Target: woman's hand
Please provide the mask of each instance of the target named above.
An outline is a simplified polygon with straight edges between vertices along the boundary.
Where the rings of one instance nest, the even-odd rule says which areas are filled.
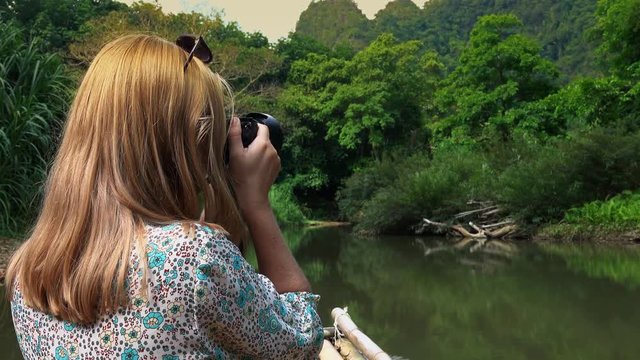
[[[236,116],[231,120],[229,135],[229,169],[232,179],[232,183],[240,209],[246,214],[269,207],[268,193],[280,170],[280,159],[269,139],[269,131],[267,126],[259,124],[257,135],[249,147],[244,148],[242,142],[240,120]]]

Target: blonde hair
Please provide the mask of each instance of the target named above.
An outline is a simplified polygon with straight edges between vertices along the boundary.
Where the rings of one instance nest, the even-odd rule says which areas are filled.
[[[246,237],[247,232],[232,194],[223,158],[227,129],[224,104],[226,82],[196,58],[183,70],[187,53],[172,43],[150,35],[129,35],[111,42],[102,49],[91,64],[79,88],[66,122],[63,138],[48,178],[41,212],[28,240],[19,248],[10,261],[6,276],[10,298],[17,282],[25,302],[31,307],[73,323],[87,324],[127,303],[126,280],[131,250],[135,247],[143,260],[146,241],[142,232],[145,223],[165,224],[177,221],[193,224],[201,217],[201,199],[204,198],[204,221],[221,224],[237,242]]]

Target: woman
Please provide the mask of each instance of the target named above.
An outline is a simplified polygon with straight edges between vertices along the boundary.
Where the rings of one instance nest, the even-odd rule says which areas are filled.
[[[224,81],[193,55],[198,43],[190,53],[169,42],[152,36],[134,35],[117,39],[104,47],[88,69],[68,115],[62,141],[47,182],[43,206],[33,231],[11,260],[6,276],[16,333],[25,359],[115,358],[119,359],[240,358],[266,359],[316,358],[322,339],[321,324],[315,308],[318,296],[309,293],[310,286],[284,242],[266,196],[280,169],[279,157],[268,139],[268,128],[260,126],[256,139],[245,149],[242,144],[239,120],[233,117],[228,130],[224,109]],[[242,256],[238,248],[247,235],[247,227],[254,242],[261,274],[255,273]],[[223,158],[228,135],[229,166]]]

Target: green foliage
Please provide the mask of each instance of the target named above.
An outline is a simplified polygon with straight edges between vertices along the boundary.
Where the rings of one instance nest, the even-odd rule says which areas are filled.
[[[624,192],[605,201],[597,200],[583,205],[577,208],[569,209],[565,215],[564,220],[570,224],[582,224],[595,225],[606,228],[615,230],[626,229],[637,229],[640,225],[640,193]]]
[[[415,42],[398,43],[391,35],[383,34],[346,64],[344,71],[349,76],[346,82],[332,89],[333,97],[321,108],[319,116],[326,119],[328,137],[336,137],[340,145],[347,149],[355,149],[364,145],[371,147],[374,151],[384,146],[388,146],[401,139],[412,130],[419,127],[421,119],[421,104],[429,89],[425,89],[430,74],[422,67],[419,54],[419,43]]]
[[[287,38],[279,40],[275,47],[275,52],[283,58],[283,66],[281,67],[279,76],[281,81],[285,82],[289,73],[291,66],[295,61],[304,59],[310,54],[330,55],[331,50],[314,38],[297,33],[290,33]]]
[[[275,215],[280,225],[284,226],[299,225],[304,224],[307,220],[293,192],[293,187],[290,183],[284,182],[273,184],[269,194],[269,199]]]
[[[59,50],[64,51],[78,33],[82,24],[91,19],[105,15],[112,11],[127,9],[126,4],[112,0],[1,0],[0,5],[0,19],[7,20],[12,19],[17,21],[31,32],[31,36],[42,39],[44,47],[50,50]]]
[[[555,62],[562,69],[562,77],[564,81],[580,76],[597,74],[601,72],[594,59],[594,45],[587,35],[587,31],[595,24],[596,0],[539,0],[534,2],[518,1],[472,0],[433,0],[426,2],[423,9],[419,9],[411,0],[395,0],[388,3],[385,8],[379,11],[373,20],[367,20],[350,1],[313,1],[300,18],[297,28],[299,33],[317,38],[330,47],[338,41],[347,42],[359,49],[363,48],[367,42],[383,33],[391,33],[401,41],[418,40],[424,45],[423,49],[435,50],[448,68],[454,68],[463,45],[469,39],[469,34],[477,19],[484,15],[512,13],[522,19],[526,33],[542,45],[542,55]],[[334,19],[349,17],[350,21],[334,24]]]
[[[532,40],[521,34],[523,25],[514,15],[489,15],[480,18],[471,33],[471,37],[460,58],[460,65],[444,80],[443,87],[436,92],[436,102],[440,110],[431,126],[437,139],[465,143],[482,137],[484,128],[493,129],[497,128],[505,139],[513,125],[503,119],[506,112],[529,102],[543,98],[555,89],[554,83],[558,74],[553,64],[540,56],[540,47]]]
[[[567,209],[598,199],[603,199],[626,190],[640,189],[640,132],[624,135],[610,130],[596,129],[584,134],[574,134],[569,139],[553,141],[546,145],[534,144],[522,145],[515,153],[513,158],[518,160],[500,174],[500,183],[499,199],[509,210],[528,222],[537,223],[561,219]]]
[[[294,62],[289,73],[288,85],[279,98],[279,105],[284,111],[283,121],[288,131],[285,147],[290,157],[286,162],[295,164],[292,173],[295,183],[303,187],[318,189],[331,184],[336,185],[351,171],[357,157],[379,156],[384,149],[412,141],[416,148],[423,146],[425,137],[421,127],[423,109],[427,106],[442,67],[433,53],[419,54],[419,44],[415,42],[398,43],[391,35],[382,35],[368,47],[349,60],[310,53],[305,59]]]
[[[42,44],[37,40],[24,42],[22,30],[16,24],[0,22],[0,97],[2,101],[0,108],[0,231],[7,233],[17,233],[25,230],[26,226],[33,220],[38,206],[41,189],[60,129],[60,125],[68,105],[71,81],[59,57],[42,52]]]
[[[69,47],[70,56],[76,64],[87,66],[103,46],[108,42],[125,34],[147,32],[172,40],[184,33],[200,34],[206,39],[214,55],[212,68],[222,75],[232,86],[235,94],[241,104],[245,101],[242,97],[260,94],[267,98],[275,92],[270,80],[278,75],[283,60],[269,46],[268,40],[260,33],[244,33],[236,22],[225,22],[220,14],[204,15],[196,12],[172,14],[165,14],[158,4],[137,2],[128,7],[93,19],[83,24],[74,42]],[[255,111],[257,110],[240,108],[239,111],[248,110]]]
[[[345,187],[340,192],[340,203],[343,214],[351,221],[358,222],[357,229],[365,232],[378,233],[405,233],[423,217],[445,220],[451,215],[465,208],[466,201],[478,198],[485,199],[494,187],[492,183],[493,171],[486,157],[480,152],[462,147],[452,147],[434,152],[432,160],[419,153],[404,160],[388,158],[356,173],[345,183]],[[384,170],[378,179],[373,177],[379,169]]]
[[[590,78],[581,79],[570,84],[541,100],[527,103],[517,108],[509,110],[505,115],[495,119],[490,125],[492,129],[504,137],[510,132],[533,139],[544,139],[550,136],[562,136],[568,131],[601,127],[616,127],[625,131],[636,131],[640,124],[637,120],[640,109],[640,99],[638,91],[630,87],[628,82],[614,77]]]
[[[337,186],[340,179],[348,174],[348,166],[344,165],[353,162],[353,156],[348,154],[339,145],[335,139],[326,139],[326,126],[318,117],[321,104],[324,99],[318,93],[327,83],[339,78],[346,61],[341,59],[331,59],[324,55],[311,54],[304,60],[294,62],[289,77],[290,84],[280,95],[278,99],[278,105],[284,115],[280,119],[285,131],[285,140],[282,159],[284,176],[290,176],[295,186],[304,189],[319,190],[323,188]]]
[[[599,199],[604,199],[629,189],[640,189],[640,132],[628,134],[598,128],[586,133],[573,133],[570,137],[541,143],[521,141],[483,149],[457,145],[443,146],[436,149],[432,159],[419,154],[404,158],[390,157],[358,170],[348,179],[339,193],[338,200],[343,216],[358,224],[358,229],[373,232],[405,232],[423,217],[447,221],[453,214],[466,209],[467,200],[493,200],[526,224],[540,224],[561,219],[568,209]]]
[[[615,74],[621,76],[635,76],[638,80],[640,77],[640,27],[637,22],[640,17],[640,0],[599,0],[597,10],[597,24],[595,28],[596,33],[601,37],[602,42],[598,50],[600,56],[611,65],[610,70]]]
[[[411,174],[422,170],[427,167],[429,163],[429,159],[426,154],[416,153],[407,157],[403,154],[387,154],[379,160],[374,160],[370,163],[360,168],[356,169],[352,175],[346,179],[343,186],[338,192],[336,197],[342,216],[356,223],[362,221],[362,209],[366,202],[370,200],[379,190],[387,187],[391,187],[403,174]]]

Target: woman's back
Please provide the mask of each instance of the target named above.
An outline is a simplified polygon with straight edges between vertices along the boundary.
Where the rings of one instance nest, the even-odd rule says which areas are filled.
[[[194,359],[207,358],[222,359],[245,358],[263,359],[282,358],[314,358],[322,341],[322,326],[314,309],[318,296],[307,293],[292,293],[278,294],[270,280],[254,271],[244,259],[235,245],[219,230],[200,225],[189,226],[176,223],[171,225],[146,225],[147,246],[144,252],[147,257],[147,292],[143,287],[144,262],[132,250],[126,284],[131,304],[112,315],[107,314],[90,326],[83,326],[64,321],[30,308],[24,304],[20,292],[19,279],[12,303],[12,313],[20,346],[26,359],[54,358],[59,359],[90,358],[147,359]]]
[[[280,169],[279,157],[269,140],[268,128],[261,124],[253,142],[244,148],[238,118],[227,119],[225,112],[225,81],[199,58],[212,59],[203,38],[184,36],[180,45],[149,35],[128,35],[110,42],[100,51],[85,74],[69,112],[61,143],[47,180],[41,211],[29,237],[13,255],[6,273],[7,293],[12,300],[12,314],[22,352],[27,359],[117,358],[121,359],[170,358],[247,358],[262,359],[307,358],[317,355],[322,336],[315,308],[316,295],[309,295],[310,285],[286,245],[269,204],[268,192]],[[247,239],[250,231],[261,274],[256,274],[243,258],[237,246]]]

